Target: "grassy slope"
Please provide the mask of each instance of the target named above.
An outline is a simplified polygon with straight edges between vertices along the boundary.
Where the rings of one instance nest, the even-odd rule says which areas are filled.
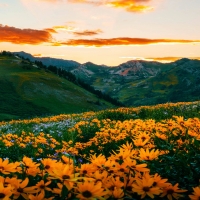
[[[86,111],[91,110],[98,110],[107,108],[113,106],[104,101],[100,101],[100,106],[97,102],[98,100],[96,96],[79,87],[72,83],[49,72],[44,71],[39,69],[35,67],[30,63],[21,63],[22,60],[14,57],[0,56],[0,120],[12,119],[36,116],[56,114],[65,113],[74,113]]]

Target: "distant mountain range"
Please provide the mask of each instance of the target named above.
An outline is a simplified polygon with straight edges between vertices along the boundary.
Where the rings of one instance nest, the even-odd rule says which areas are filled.
[[[189,101],[200,100],[200,60],[193,60],[185,58],[178,60],[174,62],[165,64],[157,62],[152,62],[136,60],[132,60],[121,64],[115,67],[111,67],[104,65],[97,65],[90,62],[82,64],[74,61],[51,58],[38,58],[24,52],[16,52],[14,53],[34,61],[37,60],[48,66],[53,65],[71,72],[82,80],[94,87],[94,88],[106,93],[119,100],[127,106],[149,105],[170,102]]]
[[[22,51],[20,52],[12,52],[16,55],[18,55],[24,57],[26,59],[28,59],[33,62],[36,61],[34,60],[41,61],[44,65],[48,66],[53,65],[51,66],[63,67],[67,70],[69,71],[74,69],[75,68],[76,68],[81,64],[75,61],[69,60],[58,59],[49,57],[35,57],[28,53]]]

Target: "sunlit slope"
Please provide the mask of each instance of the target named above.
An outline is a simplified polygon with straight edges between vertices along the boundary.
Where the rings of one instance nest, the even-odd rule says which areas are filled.
[[[99,101],[97,97],[89,92],[78,86],[47,71],[37,68],[37,66],[31,63],[14,56],[9,57],[7,56],[0,56],[0,120],[7,119],[20,118],[53,114],[68,113],[73,113],[86,111],[91,110],[98,110],[106,108],[111,107],[111,104],[103,101]]]

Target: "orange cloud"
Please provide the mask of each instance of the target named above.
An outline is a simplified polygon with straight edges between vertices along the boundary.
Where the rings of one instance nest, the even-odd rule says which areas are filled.
[[[42,57],[42,54],[33,54],[34,57]]]
[[[35,45],[40,44],[46,42],[50,42],[52,41],[52,37],[51,32],[53,32],[53,30],[51,29],[40,30],[28,29],[21,29],[13,27],[5,26],[0,25],[0,42],[9,42],[15,44],[30,44]]]
[[[96,5],[103,5],[110,6],[116,8],[122,8],[129,12],[144,12],[150,10],[154,9],[153,8],[152,6],[146,5],[150,2],[154,0],[113,0],[95,0],[97,1],[91,0],[68,0],[68,2],[75,3],[84,3]]]
[[[91,36],[96,35],[100,33],[101,33],[103,32],[99,29],[95,30],[86,30],[78,32],[79,31],[73,32],[74,35],[79,36]]]
[[[102,5],[116,8],[120,8],[124,9],[129,12],[143,12],[151,10],[153,10],[153,7],[149,5],[149,3],[155,1],[153,0],[66,0],[67,2],[74,3],[80,3],[89,4],[97,6],[101,6]],[[36,0],[39,1],[48,2],[52,3],[65,2],[62,0]]]
[[[74,26],[68,25],[63,25],[65,26],[59,25],[61,26],[53,26],[52,29],[53,31],[51,32],[56,32],[57,34],[57,31],[65,31],[70,32],[76,36],[91,36],[96,35],[103,32],[103,31],[99,29],[95,30],[89,30],[79,31],[75,31],[78,29]],[[51,29],[44,29],[47,30],[51,31]]]
[[[57,33],[55,29],[53,28],[47,28],[43,30],[46,31],[50,33]]]
[[[111,6],[113,7],[120,8],[124,8],[126,11],[131,12],[144,12],[150,10],[151,10],[154,8],[148,5],[144,5],[147,3],[151,1],[149,0],[115,0],[117,1],[112,1],[106,4]]]
[[[67,26],[55,26],[51,28],[56,31],[62,30],[60,31],[67,31],[71,32],[75,30],[76,28],[75,27],[66,25]]]
[[[154,61],[162,63],[170,63],[181,59],[184,58],[184,57],[149,57],[147,58],[143,57],[127,56],[123,56],[119,58],[121,58],[131,60],[129,59],[133,60],[148,61]],[[200,60],[200,57],[185,57],[186,58],[194,60]]]
[[[184,58],[182,57],[154,57],[150,58],[146,58],[149,60],[156,61],[164,63],[168,63],[173,62],[177,60]],[[200,60],[200,57],[186,57],[190,59]]]
[[[58,46],[64,45],[79,46],[79,45],[86,46],[94,46],[98,47],[107,46],[128,45],[147,45],[152,44],[171,43],[200,43],[200,40],[187,40],[169,39],[154,39],[138,38],[134,38],[122,37],[120,38],[101,39],[72,39],[65,42],[57,43],[53,45]]]
[[[65,45],[70,46],[87,46],[85,47],[93,46],[100,47],[105,46],[109,46],[132,45],[139,45],[160,44],[183,43],[200,43],[200,40],[185,40],[179,39],[181,40],[175,39],[157,39],[139,38],[135,38],[123,37],[115,38],[103,39],[99,38],[95,39],[71,39],[67,41],[57,41],[52,38],[52,33],[57,33],[54,26],[54,28],[44,29],[45,30],[26,29],[21,29],[13,27],[8,26],[4,26],[0,24],[0,42],[9,42],[15,44],[27,44],[36,45],[44,43],[48,43],[52,45],[53,46],[61,46]],[[80,32],[74,32],[73,30],[73,34],[84,36],[89,36],[97,34],[103,32],[99,29],[92,31],[91,30],[87,30]]]
[[[34,57],[63,57],[66,55],[60,54],[33,54]]]

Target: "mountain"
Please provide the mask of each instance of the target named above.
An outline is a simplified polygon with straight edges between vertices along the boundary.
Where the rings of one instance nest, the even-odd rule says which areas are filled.
[[[84,64],[72,71],[78,76],[79,76],[90,84],[95,88],[107,93],[113,97],[118,99],[123,103],[128,106],[149,105],[170,102],[187,101],[200,100],[200,61],[183,58],[175,62],[165,64],[157,62],[138,61],[132,60],[115,67],[109,67]]]
[[[33,63],[13,55],[4,55],[0,54],[0,120],[6,120],[13,119],[26,118],[38,116],[43,116],[68,113],[78,113],[86,111],[106,109],[107,108],[111,108],[115,107],[112,104],[100,99],[95,95],[91,93],[77,85],[63,78],[58,76],[51,72],[47,70],[39,68],[36,64]]]
[[[73,73],[82,80],[96,89],[108,94],[128,106],[149,105],[168,102],[189,101],[200,100],[200,61],[184,58],[174,62],[168,63],[151,62],[139,60],[133,60],[126,62],[114,67],[110,67],[105,65],[97,65],[90,62],[82,64],[77,63],[73,66],[68,64],[61,66],[65,69]],[[59,63],[60,59],[53,59],[55,66],[60,67]]]
[[[53,66],[61,67],[67,70],[68,71],[72,70],[80,65],[80,63],[76,62],[77,61],[67,60],[59,59],[47,57],[35,57],[28,53],[22,51],[20,52],[13,52],[13,54],[18,55],[21,57],[26,58],[24,59],[29,59],[31,62],[38,61],[42,62],[44,65],[48,66],[52,65]]]

